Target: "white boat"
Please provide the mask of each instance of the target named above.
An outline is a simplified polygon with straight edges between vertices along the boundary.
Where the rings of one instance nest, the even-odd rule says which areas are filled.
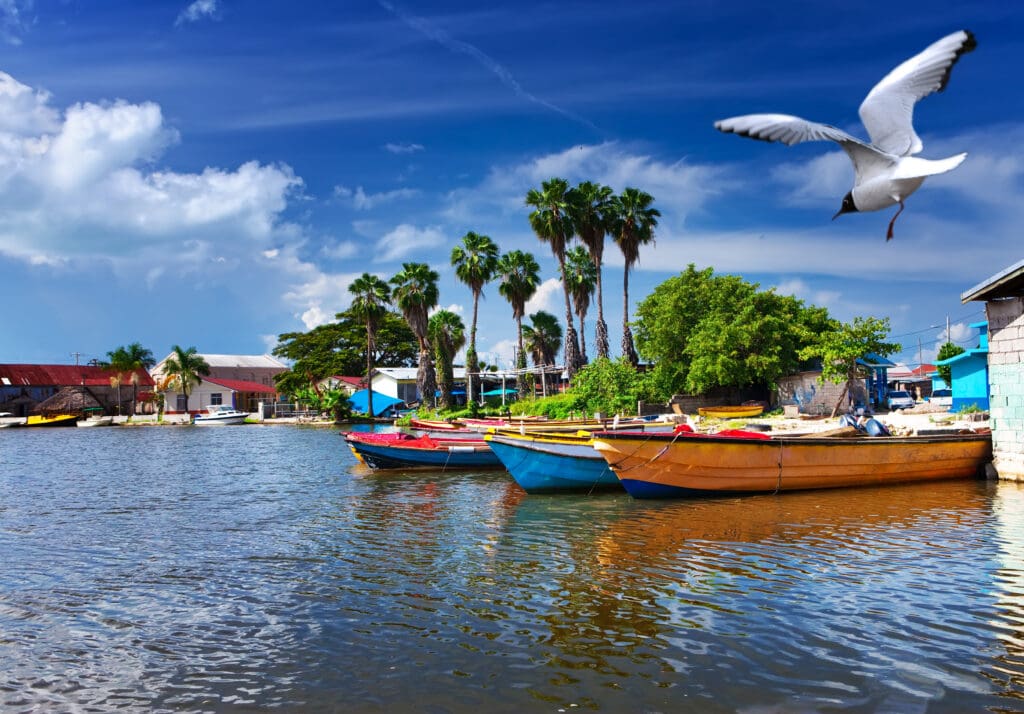
[[[113,426],[113,416],[93,415],[95,416],[89,416],[76,422],[76,427],[90,427]]]
[[[249,415],[247,412],[239,411],[228,405],[219,405],[209,407],[206,414],[200,414],[195,417],[194,422],[196,426],[225,425],[243,424]]]

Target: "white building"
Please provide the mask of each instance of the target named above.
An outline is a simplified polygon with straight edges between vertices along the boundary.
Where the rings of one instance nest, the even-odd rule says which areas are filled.
[[[206,411],[208,407],[225,404],[244,411],[255,411],[259,401],[271,401],[276,399],[276,389],[273,377],[288,370],[287,366],[269,355],[225,355],[200,353],[210,368],[210,374],[202,377],[201,382],[191,389],[187,408],[192,413]],[[183,413],[186,409],[185,395],[172,387],[164,391],[165,413]],[[150,372],[158,385],[166,374],[165,363],[173,356],[172,352],[157,364]]]

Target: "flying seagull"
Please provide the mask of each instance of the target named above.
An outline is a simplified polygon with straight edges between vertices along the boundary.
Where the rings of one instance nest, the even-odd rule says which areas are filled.
[[[717,121],[714,126],[721,131],[766,141],[778,141],[788,145],[804,142],[829,140],[837,142],[849,156],[855,171],[855,185],[845,196],[833,220],[844,213],[879,210],[899,203],[900,208],[889,223],[886,240],[892,240],[894,222],[904,209],[904,200],[921,186],[926,177],[947,172],[957,167],[966,157],[966,152],[939,161],[914,157],[923,149],[922,141],[915,132],[912,123],[914,105],[920,99],[945,89],[953,66],[963,54],[976,49],[976,39],[970,31],[962,30],[942,38],[891,71],[869,93],[859,108],[859,115],[872,141],[866,143],[832,126],[782,114],[752,114]]]

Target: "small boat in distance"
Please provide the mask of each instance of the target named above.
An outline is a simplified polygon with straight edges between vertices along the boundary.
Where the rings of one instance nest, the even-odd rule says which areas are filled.
[[[247,412],[240,411],[228,405],[218,405],[209,407],[206,414],[200,414],[196,415],[194,422],[196,426],[227,425],[243,424],[248,416]]]
[[[850,427],[850,438],[823,435],[771,437],[759,432],[731,431],[714,434],[629,434],[610,432],[599,434],[593,444],[615,472],[629,494],[637,498],[660,498],[709,494],[772,493],[784,491],[879,485],[977,477],[992,458],[991,433],[977,433],[898,437],[853,436],[857,431]]]
[[[101,414],[97,414],[95,415],[91,415],[83,419],[79,420],[75,423],[76,427],[85,428],[94,427],[113,426],[113,416],[105,416]]]
[[[739,418],[749,418],[756,417],[762,414],[764,407],[761,405],[739,405],[735,406],[699,407],[697,412],[700,416],[726,419]]]
[[[25,422],[23,426],[36,427],[74,426],[79,416],[75,414],[57,414],[52,416],[42,415],[30,415]]]

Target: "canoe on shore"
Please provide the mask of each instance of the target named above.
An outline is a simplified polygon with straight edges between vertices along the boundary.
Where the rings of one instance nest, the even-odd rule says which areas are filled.
[[[699,494],[756,493],[875,485],[977,477],[992,458],[991,433],[979,433],[900,437],[833,438],[820,436],[772,437],[756,432],[724,432],[717,434],[628,434],[608,432],[595,435],[594,447],[603,456],[629,493],[637,498],[679,497]]]
[[[741,405],[737,406],[698,407],[699,416],[728,419],[737,418],[749,418],[756,417],[762,414],[764,409],[762,405]]]

